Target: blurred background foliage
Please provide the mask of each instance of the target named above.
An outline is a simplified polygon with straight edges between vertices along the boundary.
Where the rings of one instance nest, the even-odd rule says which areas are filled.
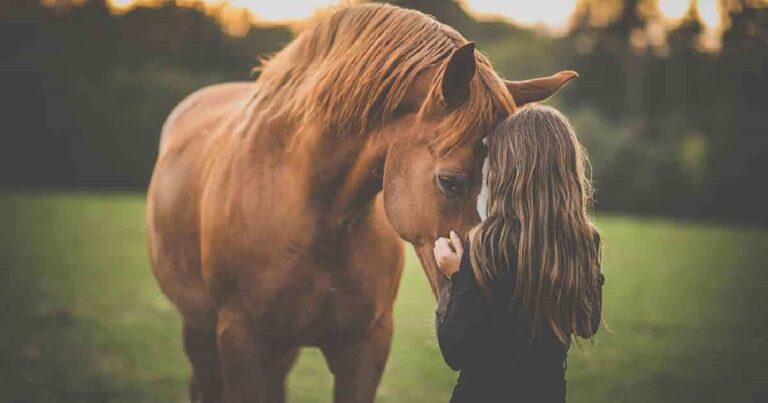
[[[765,190],[768,160],[768,9],[764,1],[722,0],[724,26],[714,46],[706,46],[695,0],[686,16],[674,25],[661,25],[652,0],[581,1],[567,33],[557,36],[519,27],[502,20],[476,20],[455,0],[393,0],[396,5],[422,10],[455,27],[490,56],[500,74],[513,80],[545,75],[564,69],[578,70],[582,77],[552,101],[571,118],[592,156],[599,210],[741,221],[768,224],[768,194]],[[221,19],[201,5],[181,7],[171,0],[114,14],[105,0],[51,0],[41,3],[29,0],[3,0],[0,4],[0,115],[4,130],[0,141],[0,186],[13,188],[49,186],[144,189],[150,176],[161,124],[178,100],[201,86],[221,81],[256,79],[252,71],[260,58],[280,50],[296,33],[295,25],[248,25],[233,36],[219,23]]]
[[[597,190],[597,224],[605,236],[605,330],[601,330],[596,348],[571,349],[568,376],[569,402],[768,402],[768,314],[763,295],[768,279],[768,231],[742,224],[768,224],[768,10],[765,0],[720,0],[722,24],[714,33],[692,1],[686,16],[671,23],[660,16],[657,0],[580,0],[567,31],[523,28],[501,19],[479,19],[466,11],[465,0],[394,0],[395,4],[422,10],[451,25],[478,44],[505,78],[524,79],[567,69],[579,70],[581,77],[550,101],[570,117],[591,155]],[[104,0],[0,0],[0,277],[0,402],[184,402],[189,370],[181,345],[179,316],[158,289],[149,268],[144,230],[144,191],[152,169],[162,123],[177,102],[203,85],[229,80],[253,80],[259,59],[277,51],[292,39],[301,24],[253,24],[251,16],[192,0],[136,0],[139,6],[117,10]],[[414,254],[409,252],[397,303],[395,344],[376,401],[404,403],[447,400],[456,375],[443,364],[433,334],[434,301]],[[330,401],[332,380],[318,349],[305,349],[289,380],[290,402]],[[725,221],[730,225],[692,223],[677,217]],[[640,214],[664,215],[662,219],[628,218]]]

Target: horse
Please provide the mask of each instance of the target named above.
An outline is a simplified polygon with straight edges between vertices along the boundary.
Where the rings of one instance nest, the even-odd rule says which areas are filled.
[[[206,402],[285,402],[285,379],[302,345],[320,348],[334,377],[334,402],[372,402],[388,357],[393,329],[393,307],[403,267],[404,240],[413,244],[434,293],[440,279],[431,252],[434,239],[452,229],[465,230],[478,221],[475,205],[484,153],[481,138],[520,105],[549,97],[575,75],[569,71],[530,81],[504,82],[481,53],[455,30],[422,13],[388,5],[368,4],[339,8],[319,16],[285,48],[263,63],[256,81],[225,83],[200,89],[178,104],[162,127],[157,158],[148,191],[146,221],[151,266],[162,291],[179,311],[183,322],[183,346],[192,368],[190,400]]]

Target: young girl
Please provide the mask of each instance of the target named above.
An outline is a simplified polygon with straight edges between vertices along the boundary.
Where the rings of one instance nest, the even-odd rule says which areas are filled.
[[[503,402],[564,402],[566,393],[565,374],[567,352],[575,336],[592,340],[600,324],[603,276],[600,272],[601,245],[599,233],[590,221],[592,188],[584,167],[588,162],[585,152],[566,118],[552,107],[532,106],[521,110],[506,120],[487,138],[488,160],[481,198],[487,193],[484,211],[480,211],[483,221],[469,232],[470,244],[463,246],[457,234],[452,231],[450,239],[440,238],[435,242],[434,255],[441,272],[450,279],[450,288],[440,293],[436,322],[439,345],[444,358],[450,368],[461,371],[450,402],[488,403]]]

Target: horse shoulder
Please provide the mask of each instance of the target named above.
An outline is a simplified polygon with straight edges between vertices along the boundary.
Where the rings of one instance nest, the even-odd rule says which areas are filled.
[[[210,164],[212,146],[216,144],[225,132],[227,121],[231,121],[236,114],[237,104],[247,101],[253,83],[226,83],[202,88],[181,101],[170,115],[163,126],[159,152],[150,183],[147,200],[147,228],[150,256],[155,274],[162,289],[184,314],[188,320],[200,317],[212,309],[201,275],[200,235],[200,201],[204,187],[205,167]]]

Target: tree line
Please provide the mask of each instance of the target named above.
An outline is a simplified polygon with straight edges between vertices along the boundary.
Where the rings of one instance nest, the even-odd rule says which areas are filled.
[[[768,164],[768,8],[751,0],[727,1],[727,26],[722,34],[720,50],[702,49],[700,39],[703,28],[694,7],[680,23],[666,30],[664,43],[649,45],[641,40],[655,20],[642,10],[649,0],[624,0],[616,17],[606,23],[594,24],[589,0],[577,11],[572,29],[563,37],[552,37],[500,21],[477,21],[455,1],[395,0],[394,4],[422,10],[457,28],[489,55],[499,73],[513,79],[544,75],[566,68],[578,70],[582,77],[552,101],[572,119],[592,158],[598,210],[738,220],[749,223],[768,223],[766,180]],[[171,0],[157,7],[137,7],[121,15],[112,14],[104,0],[90,0],[74,6],[49,7],[25,0],[7,0],[0,7],[0,121],[4,124],[0,144],[0,185],[6,187],[79,187],[144,188],[150,176],[162,122],[175,104],[187,94],[207,84],[229,80],[251,80],[259,58],[279,51],[295,34],[288,26],[254,26],[241,38],[227,35],[214,17],[197,8],[177,7]]]

